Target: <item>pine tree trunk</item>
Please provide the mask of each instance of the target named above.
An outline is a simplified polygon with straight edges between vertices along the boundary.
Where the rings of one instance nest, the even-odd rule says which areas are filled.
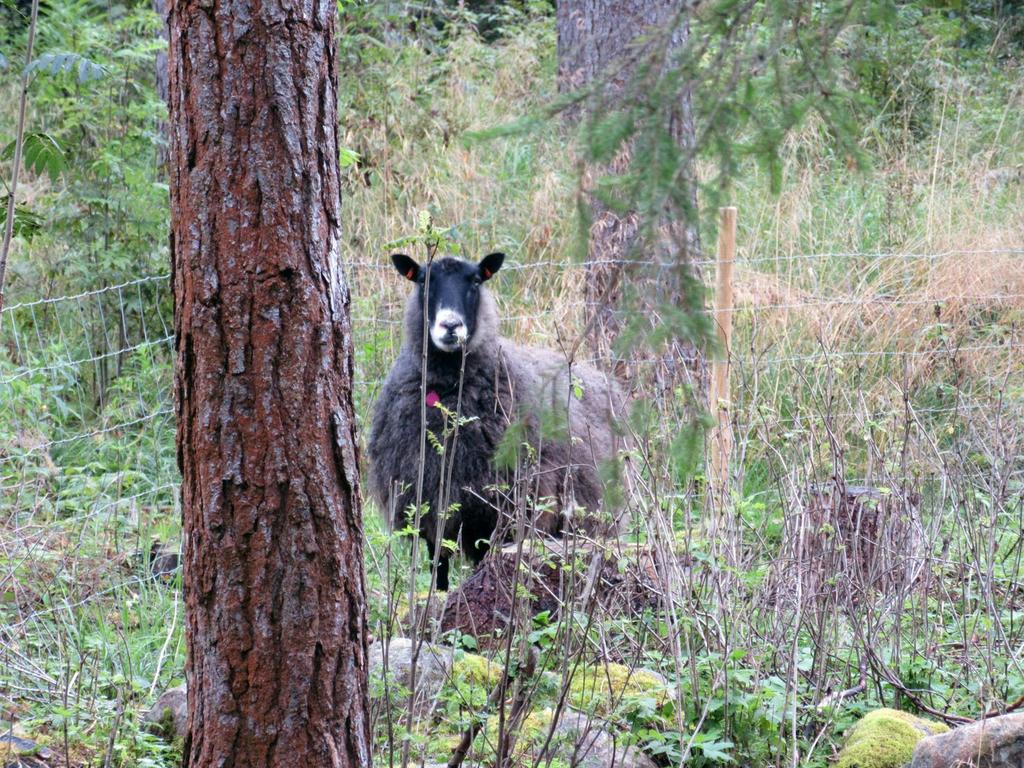
[[[684,304],[683,283],[686,274],[700,280],[700,266],[693,263],[701,249],[696,223],[672,219],[655,222],[655,243],[638,243],[641,222],[634,211],[619,216],[592,194],[588,196],[592,217],[588,254],[586,295],[591,326],[590,343],[598,355],[612,358],[619,372],[652,382],[659,396],[679,383],[692,383],[698,403],[706,401],[707,371],[703,353],[693,345],[678,340],[667,346],[654,365],[637,371],[638,360],[653,354],[640,347],[623,356],[613,355],[612,348],[623,329],[627,312],[648,318],[652,328],[659,323],[662,307]],[[559,88],[566,93],[600,82],[595,98],[566,112],[569,120],[576,121],[588,106],[611,110],[631,95],[627,89],[637,61],[650,51],[646,38],[654,31],[663,31],[670,25],[675,25],[669,48],[676,51],[688,41],[688,24],[678,22],[681,5],[674,0],[561,0],[557,5]],[[694,130],[689,89],[682,89],[668,119],[671,134],[687,156],[693,153]],[[607,166],[586,168],[584,190],[589,190],[600,176],[625,172],[631,164],[631,153],[629,145]],[[631,266],[623,264],[640,247],[641,261],[654,263]],[[696,211],[696,183],[686,193]],[[632,288],[632,303],[626,301],[626,288]],[[692,172],[683,175],[693,180]]]
[[[352,349],[348,291],[339,260],[339,185],[333,0],[284,5],[240,0],[176,0],[171,3],[169,63],[173,287],[175,307],[178,461],[182,473],[189,722],[185,766],[366,766],[370,765],[362,531],[352,399]]]

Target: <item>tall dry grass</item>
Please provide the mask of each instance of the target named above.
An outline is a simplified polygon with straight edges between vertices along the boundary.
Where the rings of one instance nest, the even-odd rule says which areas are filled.
[[[712,763],[710,743],[742,764],[824,765],[853,719],[868,706],[890,704],[956,718],[1004,707],[1024,690],[1022,491],[1022,302],[1024,114],[1019,89],[997,104],[969,84],[951,81],[938,91],[935,135],[864,140],[875,166],[857,172],[832,154],[823,126],[810,123],[787,141],[780,195],[769,195],[767,178],[753,165],[733,182],[740,226],[731,416],[737,437],[732,473],[730,548],[705,535],[703,478],[689,474],[678,446],[683,407],[666,397],[633,422],[635,473],[626,492],[635,527],[613,556],[648,573],[652,608],[627,616],[604,613],[587,589],[592,542],[562,541],[559,554],[579,586],[561,594],[562,610],[535,624],[526,605],[517,614],[521,633],[488,651],[484,693],[457,679],[450,708],[406,739],[415,758],[432,763],[450,756],[455,728],[483,719],[468,763],[491,761],[501,740],[497,710],[544,723],[548,706],[570,696],[574,669],[611,661],[664,674],[669,686],[652,697],[627,696],[589,719],[598,727],[658,755],[659,764]],[[540,21],[489,47],[467,34],[443,57],[414,40],[368,57],[360,77],[343,82],[344,142],[364,159],[344,172],[344,255],[352,282],[359,413],[364,425],[398,344],[405,283],[389,268],[387,244],[414,229],[418,211],[429,210],[471,257],[502,248],[512,259],[493,284],[509,336],[554,347],[581,332],[583,272],[571,256],[578,252],[571,138],[559,125],[484,142],[467,141],[467,133],[521,118],[554,92],[553,30]],[[18,697],[51,714],[53,702],[76,701],[75,719],[54,720],[53,730],[122,722],[123,703],[151,697],[157,682],[175,678],[184,652],[178,594],[145,577],[131,551],[177,536],[171,425],[166,414],[135,431],[112,422],[53,446],[62,466],[82,443],[103,447],[157,488],[134,500],[121,471],[97,480],[78,472],[60,492],[45,452],[13,491],[21,514],[1,535],[3,598],[10,583],[17,645],[6,648],[1,669]],[[372,507],[366,513],[370,608],[377,638],[409,630],[404,595],[429,583],[423,563],[409,563],[407,539],[390,532]],[[58,356],[44,337],[16,339],[44,367]],[[399,692],[377,700],[379,728],[410,699]],[[152,365],[138,389],[153,396],[170,367]],[[854,483],[873,489],[859,508],[837,502]],[[508,673],[530,665],[530,647],[545,649],[523,686]],[[141,395],[124,422],[162,413]],[[707,210],[703,233],[710,254],[716,213]],[[402,750],[381,737],[382,763]],[[864,688],[846,700],[833,697],[864,678]],[[521,765],[547,760],[534,743]],[[437,639],[436,625],[425,621],[416,637]],[[509,695],[487,704],[502,679]],[[76,487],[87,511],[68,505]],[[60,311],[78,324],[78,304]]]
[[[586,591],[565,592],[555,631],[561,653],[543,658],[541,667],[569,686],[573,664],[612,657],[635,669],[656,668],[672,679],[678,706],[672,720],[683,735],[683,754],[700,756],[699,742],[712,733],[773,764],[823,764],[839,734],[866,700],[933,711],[952,720],[1008,702],[1020,683],[1020,538],[1008,524],[1020,515],[1022,391],[1024,280],[1023,191],[1014,170],[1024,154],[1020,91],[996,107],[965,85],[950,81],[935,106],[941,130],[926,139],[865,140],[874,167],[857,171],[833,156],[823,126],[810,123],[787,141],[781,194],[767,195],[768,181],[754,166],[734,181],[740,222],[731,414],[738,436],[732,467],[732,550],[704,537],[702,480],[688,481],[673,450],[683,415],[678,403],[656,401],[651,418],[637,423],[632,460],[640,469],[628,491],[636,541],[655,571],[658,629],[594,612]],[[377,169],[384,182],[349,190],[354,263],[355,291],[369,337],[363,371],[372,390],[396,344],[403,283],[384,265],[387,241],[409,231],[418,210],[429,209],[437,222],[454,226],[469,257],[502,247],[512,262],[494,284],[510,336],[555,346],[581,330],[583,272],[570,256],[578,252],[569,136],[557,123],[531,134],[464,145],[458,133],[515,121],[554,90],[548,33],[533,29],[494,48],[466,40],[438,74],[400,66],[400,101],[431,83],[430,129],[409,133],[398,120],[368,126],[388,156]],[[402,540],[383,537],[374,580],[384,586],[409,577],[382,564],[404,561]],[[519,641],[491,652],[500,667],[527,663]],[[478,759],[491,755],[502,739],[484,728],[473,741]],[[435,723],[419,744],[420,759],[438,760]],[[871,494],[855,504],[839,501],[851,485],[870,486]],[[714,211],[706,211],[705,248],[714,238]],[[979,109],[991,118],[974,125],[966,116]],[[588,551],[571,542],[564,557]],[[855,687],[849,701],[832,694]],[[436,638],[429,621],[419,629]]]

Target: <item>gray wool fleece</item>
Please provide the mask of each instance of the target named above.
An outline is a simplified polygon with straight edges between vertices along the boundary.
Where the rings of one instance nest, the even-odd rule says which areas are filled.
[[[532,499],[554,501],[537,505],[545,510],[534,514],[532,524],[546,533],[558,533],[564,529],[565,513],[582,506],[589,514],[600,511],[604,487],[597,468],[616,453],[619,441],[613,429],[614,418],[621,414],[625,399],[619,386],[606,374],[583,364],[573,364],[570,375],[577,386],[570,387],[569,367],[562,355],[553,351],[517,345],[499,335],[497,306],[488,292],[482,289],[476,329],[467,346],[461,405],[462,419],[451,460],[452,427],[449,423],[444,456],[427,440],[422,501],[430,507],[418,526],[432,553],[440,537],[461,541],[463,552],[477,563],[484,553],[475,542],[489,539],[500,519],[505,526],[513,513],[512,470],[496,468],[492,458],[510,423],[522,423],[522,438],[531,445],[530,457],[523,460],[516,485]],[[383,511],[393,510],[395,528],[406,527],[408,509],[415,504],[420,451],[421,379],[423,316],[416,289],[406,305],[404,338],[401,351],[385,381],[376,405],[368,449],[371,468],[370,490]],[[437,393],[443,406],[454,414],[458,403],[461,354],[444,354],[429,345],[427,366],[426,393]],[[441,441],[446,431],[441,408],[427,407],[427,428]],[[552,419],[569,427],[542,441],[540,421]],[[444,485],[449,511],[443,529],[439,531],[438,511]],[[595,534],[598,527],[592,514],[584,517],[584,528]]]

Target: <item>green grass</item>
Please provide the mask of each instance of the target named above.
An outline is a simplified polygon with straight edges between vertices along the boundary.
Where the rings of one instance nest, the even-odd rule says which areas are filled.
[[[1024,261],[1022,185],[1012,170],[1024,163],[1024,113],[1015,65],[973,65],[937,74],[921,132],[904,131],[881,119],[865,126],[862,145],[871,167],[852,171],[820,125],[808,124],[784,147],[781,194],[768,195],[769,179],[753,163],[736,177],[730,196],[740,215],[734,381],[737,452],[735,504],[742,522],[743,558],[731,569],[721,569],[721,551],[704,536],[702,484],[680,476],[667,446],[679,431],[676,402],[655,404],[641,512],[671,519],[673,542],[694,564],[686,582],[677,583],[679,616],[587,623],[577,616],[533,631],[560,641],[543,647],[541,667],[559,673],[563,640],[594,658],[602,652],[666,675],[679,692],[670,712],[630,710],[620,727],[655,755],[679,757],[687,743],[667,740],[662,722],[682,723],[699,764],[776,762],[791,751],[794,711],[802,727],[824,690],[852,686],[866,648],[933,706],[967,715],[1024,693],[1024,682],[1005,649],[1020,645],[1022,390],[1020,321],[1024,312]],[[71,760],[98,762],[116,728],[114,765],[173,765],[178,754],[139,729],[139,713],[183,675],[184,649],[179,584],[148,581],[139,562],[154,540],[176,543],[180,537],[170,393],[172,354],[167,343],[98,361],[91,358],[167,335],[171,324],[166,287],[147,286],[6,314],[0,337],[14,362],[0,361],[0,632],[10,652],[0,662],[0,701],[26,731],[63,755],[66,734]],[[548,345],[583,328],[572,134],[554,122],[535,132],[479,141],[471,134],[527,116],[555,93],[554,31],[549,19],[530,17],[492,46],[465,31],[443,49],[416,37],[401,45],[363,46],[357,34],[342,43],[342,142],[363,159],[344,170],[344,256],[352,283],[357,382],[354,396],[363,434],[382,378],[398,347],[404,284],[387,266],[388,243],[414,230],[419,211],[428,210],[470,257],[502,248],[522,270],[502,272],[495,284],[508,335]],[[920,495],[924,551],[943,556],[928,563],[925,582],[895,598],[867,590],[851,605],[838,593],[796,610],[795,590],[804,588],[787,543],[803,523],[800,490],[837,473]],[[80,221],[15,249],[9,304],[78,291],[163,270],[158,177],[133,167],[125,188],[92,205],[150,222],[123,229],[109,260]],[[409,549],[368,502],[365,515],[372,632],[382,637],[408,593]],[[820,766],[862,709],[881,704],[915,708],[893,686],[880,683],[821,723],[826,734],[807,759]],[[38,209],[64,216],[85,183],[29,178]],[[38,96],[37,115],[58,125],[68,105],[51,94]],[[707,210],[703,224],[705,250],[712,254],[716,212]],[[878,253],[946,254],[923,262]]]

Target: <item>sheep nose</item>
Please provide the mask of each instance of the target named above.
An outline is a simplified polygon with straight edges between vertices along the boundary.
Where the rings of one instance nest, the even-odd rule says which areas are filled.
[[[445,330],[449,331],[453,331],[459,328],[463,324],[461,320],[455,319],[445,319],[440,322],[440,324]]]

